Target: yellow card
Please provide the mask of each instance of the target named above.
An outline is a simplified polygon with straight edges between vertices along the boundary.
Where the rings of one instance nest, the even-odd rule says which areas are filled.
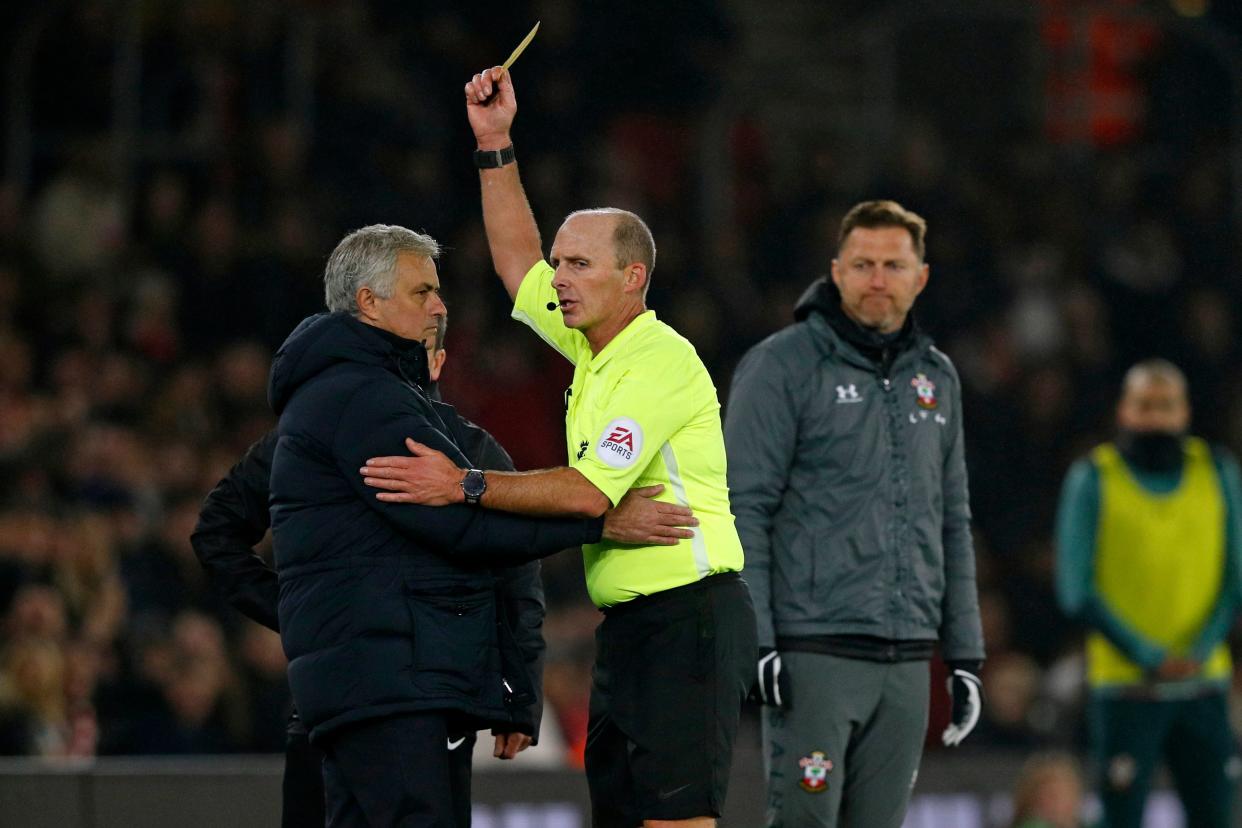
[[[540,22],[537,22],[531,30],[513,51],[506,61],[502,65],[502,70],[507,71],[528,46],[534,38],[540,26]]]

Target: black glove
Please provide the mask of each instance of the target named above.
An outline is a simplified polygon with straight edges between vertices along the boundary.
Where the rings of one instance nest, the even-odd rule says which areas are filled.
[[[976,662],[949,662],[950,676],[947,683],[952,702],[951,723],[945,730],[942,736],[943,743],[947,746],[957,746],[973,731],[979,719],[982,706],[982,685],[977,675],[980,665]]]
[[[749,696],[758,703],[785,709],[791,709],[791,689],[788,675],[783,669],[780,654],[772,648],[761,648],[758,661],[756,683]]]

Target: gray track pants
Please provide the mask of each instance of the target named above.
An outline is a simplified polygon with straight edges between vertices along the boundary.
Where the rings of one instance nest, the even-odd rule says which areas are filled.
[[[901,828],[920,760],[928,716],[929,672],[926,660],[888,664],[810,653],[782,651],[782,663],[791,680],[792,709],[763,708],[763,732],[768,789],[768,828]]]

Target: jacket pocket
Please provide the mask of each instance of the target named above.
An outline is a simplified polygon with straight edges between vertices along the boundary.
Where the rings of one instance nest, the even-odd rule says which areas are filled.
[[[878,596],[883,595],[887,581],[885,577],[879,550],[874,544],[862,539],[853,533],[848,533],[813,541],[811,554],[815,563],[813,586],[813,604],[816,609],[816,618],[827,624],[854,628],[871,627],[881,613],[884,603]]]
[[[910,606],[907,615],[911,622],[921,624],[924,632],[938,633],[942,617],[941,608],[947,588],[943,547],[932,539],[921,539],[918,546],[919,554],[914,563],[915,586],[910,597]]]
[[[499,682],[499,655],[496,637],[496,616],[493,595],[488,591],[483,593],[447,594],[414,593],[410,595],[409,607],[412,631],[412,680],[419,697],[438,697],[453,696],[480,699],[487,691],[498,692],[490,684]]]

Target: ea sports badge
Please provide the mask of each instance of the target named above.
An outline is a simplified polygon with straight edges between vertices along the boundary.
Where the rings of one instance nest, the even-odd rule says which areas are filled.
[[[643,430],[632,418],[621,417],[613,420],[603,429],[597,442],[595,452],[597,457],[606,464],[614,468],[625,468],[636,462],[642,452],[643,442]]]
[[[920,407],[927,410],[931,410],[937,407],[938,403],[935,393],[935,385],[924,373],[919,373],[912,379],[911,384],[915,389],[917,398],[917,402]]]
[[[807,792],[818,793],[827,790],[827,776],[832,770],[834,766],[832,761],[826,758],[825,754],[820,751],[814,751],[808,756],[802,757],[799,761],[799,766],[802,770],[802,777],[799,781],[799,785]]]

